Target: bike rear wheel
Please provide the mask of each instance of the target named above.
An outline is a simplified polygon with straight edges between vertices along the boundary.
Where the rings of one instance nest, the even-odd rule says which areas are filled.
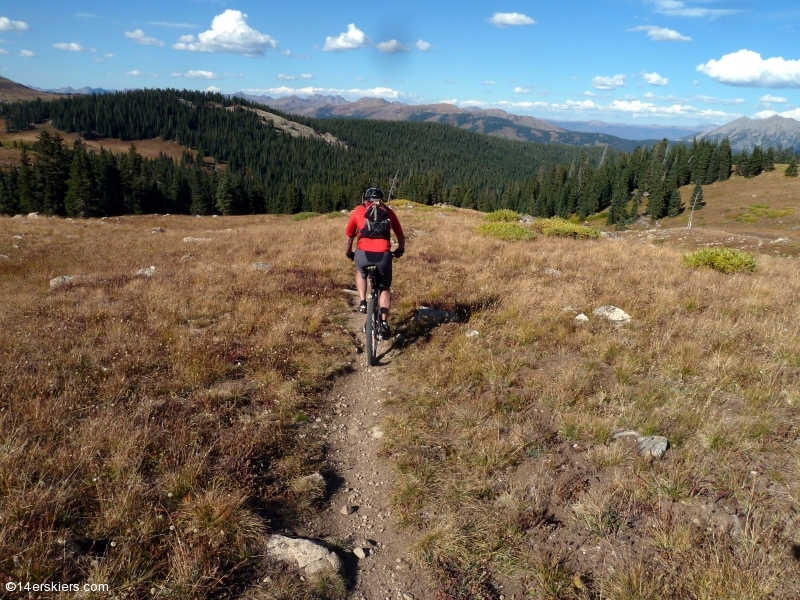
[[[367,302],[367,316],[365,328],[367,357],[369,367],[377,365],[377,349],[379,328],[380,324],[376,318],[378,309],[377,304],[377,299],[371,296]]]

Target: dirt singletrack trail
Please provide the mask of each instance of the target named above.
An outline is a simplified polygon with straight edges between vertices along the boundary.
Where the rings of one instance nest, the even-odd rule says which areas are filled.
[[[364,351],[358,353],[351,372],[339,378],[331,392],[327,405],[331,410],[317,425],[325,429],[329,464],[338,478],[327,508],[308,523],[314,537],[340,540],[355,551],[344,556],[353,586],[347,597],[353,600],[417,600],[433,598],[432,586],[422,570],[412,564],[409,553],[410,534],[400,530],[392,511],[391,502],[392,470],[388,460],[378,455],[384,435],[380,425],[389,412],[383,402],[392,398],[392,363],[396,354],[392,341],[382,341],[378,347],[379,366],[369,367]],[[363,351],[365,339],[361,331],[365,317],[355,309],[356,296],[347,315],[347,328],[354,333]]]

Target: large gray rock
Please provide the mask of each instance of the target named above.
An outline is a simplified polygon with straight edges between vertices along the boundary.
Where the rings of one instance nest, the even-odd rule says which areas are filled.
[[[605,318],[613,323],[622,324],[630,322],[631,318],[627,313],[616,307],[611,305],[605,305],[597,308],[592,312],[594,316]]]
[[[72,284],[78,280],[78,276],[72,275],[64,275],[53,278],[49,281],[50,289],[56,289]]]
[[[639,446],[639,451],[642,456],[650,456],[656,458],[660,458],[665,453],[668,448],[668,439],[662,436],[646,436],[638,438]]]
[[[332,569],[340,572],[344,569],[342,562],[338,555],[319,542],[313,540],[290,538],[278,534],[270,536],[267,546],[267,553],[277,559],[295,565],[309,575],[328,569]]]

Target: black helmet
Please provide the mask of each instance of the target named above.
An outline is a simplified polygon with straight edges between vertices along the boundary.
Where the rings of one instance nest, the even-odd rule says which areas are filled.
[[[384,194],[380,188],[369,188],[364,192],[363,199],[364,201],[379,200],[384,200]]]

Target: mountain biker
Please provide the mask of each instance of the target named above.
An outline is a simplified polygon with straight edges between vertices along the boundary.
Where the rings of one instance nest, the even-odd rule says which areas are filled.
[[[366,299],[367,277],[366,268],[371,265],[376,265],[380,275],[379,288],[380,292],[379,301],[381,317],[381,327],[379,333],[381,340],[391,337],[391,330],[388,323],[388,318],[391,305],[392,257],[400,258],[404,254],[405,240],[401,225],[394,212],[383,202],[384,194],[379,188],[370,188],[364,192],[361,205],[352,211],[345,230],[346,240],[345,250],[347,258],[354,261],[357,269],[356,276],[356,285],[360,300],[359,312],[366,313],[367,306]],[[391,253],[390,231],[395,233],[398,244],[397,250]],[[352,250],[352,243],[358,237],[355,253]]]

